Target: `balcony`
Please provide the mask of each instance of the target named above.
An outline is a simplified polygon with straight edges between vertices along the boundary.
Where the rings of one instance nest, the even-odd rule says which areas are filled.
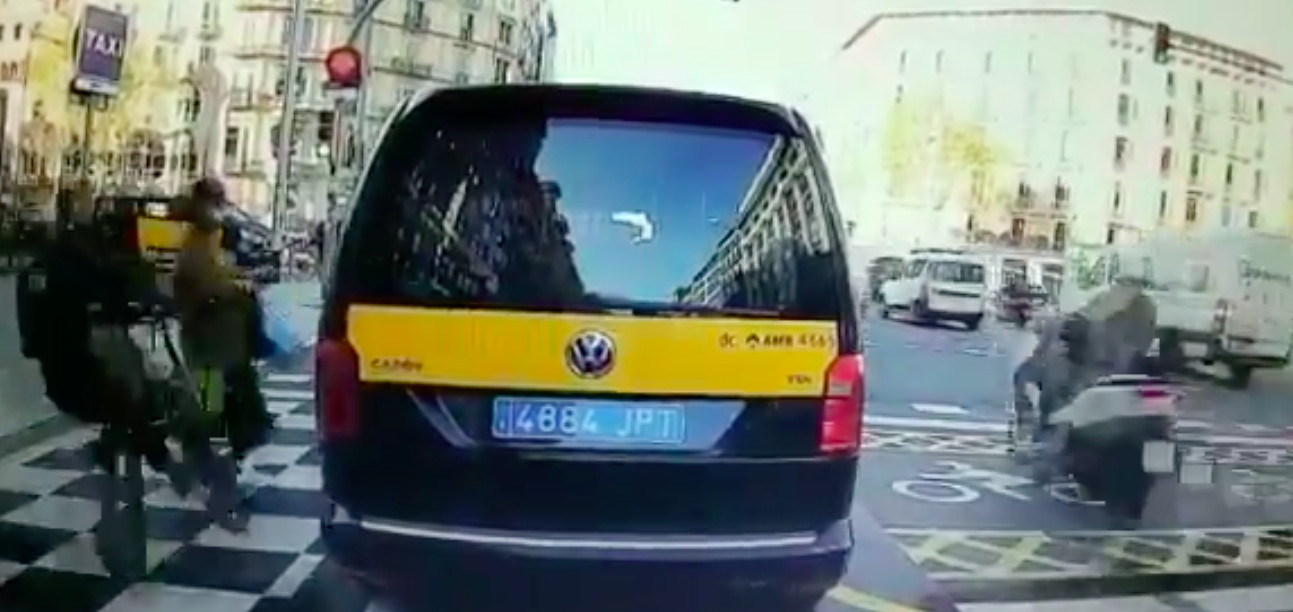
[[[391,71],[405,75],[426,79],[434,78],[434,67],[429,63],[423,63],[401,57],[391,59],[387,68]]]
[[[260,58],[269,59],[286,58],[287,47],[279,45],[260,43],[245,43],[236,45],[232,50],[233,56],[238,59],[255,59]]]
[[[350,16],[353,5],[353,0],[306,0],[305,8],[309,12],[334,14],[338,16]],[[235,5],[236,10],[241,12],[250,11],[291,11],[291,0],[238,0]]]
[[[199,36],[205,40],[211,40],[220,38],[223,34],[223,27],[218,21],[212,20],[204,20],[201,24],[199,31]]]

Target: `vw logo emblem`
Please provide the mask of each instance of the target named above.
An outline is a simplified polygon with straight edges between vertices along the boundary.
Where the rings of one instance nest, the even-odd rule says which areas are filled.
[[[593,330],[585,330],[576,334],[568,343],[565,350],[565,360],[568,367],[575,375],[584,378],[599,378],[607,374],[613,369],[615,362],[615,347],[612,338],[606,333]]]

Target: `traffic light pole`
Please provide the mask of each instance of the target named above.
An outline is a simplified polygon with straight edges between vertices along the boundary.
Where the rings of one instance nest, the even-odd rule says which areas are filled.
[[[293,129],[295,124],[295,112],[297,93],[297,73],[300,65],[302,24],[305,11],[305,0],[293,0],[290,20],[288,24],[288,38],[290,42],[285,69],[282,106],[277,143],[275,145],[278,151],[277,168],[271,212],[272,229],[275,237],[281,241],[284,231],[285,212],[289,198],[289,183],[291,175]]]

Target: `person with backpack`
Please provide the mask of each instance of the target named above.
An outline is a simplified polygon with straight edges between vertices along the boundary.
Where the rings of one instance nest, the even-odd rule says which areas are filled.
[[[17,315],[22,354],[38,362],[48,397],[58,410],[84,423],[105,425],[104,435],[91,446],[95,462],[108,473],[115,473],[115,457],[124,451],[142,455],[156,472],[168,474],[178,493],[186,495],[193,481],[185,465],[175,460],[165,443],[166,433],[155,423],[159,410],[142,381],[142,357],[134,346],[125,347],[134,315],[129,306],[138,295],[148,293],[141,285],[140,268],[105,240],[104,232],[94,225],[87,191],[73,196],[68,216],[55,224],[54,235],[43,238],[32,263],[20,272],[17,287]]]

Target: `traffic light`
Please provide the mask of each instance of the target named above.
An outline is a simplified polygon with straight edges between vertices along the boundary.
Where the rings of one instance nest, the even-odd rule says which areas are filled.
[[[361,85],[363,78],[362,57],[359,51],[351,46],[343,46],[332,49],[325,58],[325,66],[327,73],[327,87],[334,89],[352,89],[357,88]]]
[[[336,113],[333,111],[320,111],[316,135],[317,141],[323,150],[331,151],[334,145]]]
[[[1153,58],[1156,64],[1165,64],[1168,60],[1168,56],[1171,46],[1171,28],[1162,22],[1155,25],[1154,36]]]

